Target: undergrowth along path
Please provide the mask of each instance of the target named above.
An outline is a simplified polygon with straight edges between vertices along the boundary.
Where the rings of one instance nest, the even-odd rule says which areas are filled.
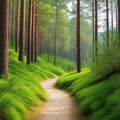
[[[41,84],[47,93],[48,94],[48,98],[47,102],[44,103],[46,104],[43,104],[42,108],[38,109],[35,116],[34,120],[87,120],[87,119],[81,116],[80,113],[79,105],[78,105],[77,101],[66,92],[60,90],[54,87],[55,84],[57,80],[57,78],[53,78],[55,79],[52,79],[42,82],[42,84]]]

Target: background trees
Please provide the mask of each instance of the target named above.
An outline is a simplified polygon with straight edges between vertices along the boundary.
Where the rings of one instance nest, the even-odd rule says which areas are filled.
[[[115,1],[113,2],[108,0],[104,1],[99,1],[95,0],[91,1],[81,0],[79,6],[81,10],[80,15],[80,22],[77,26],[77,0],[70,1],[64,0],[53,0],[55,1],[49,0],[45,1],[41,0],[31,0],[23,1],[27,4],[23,6],[22,2],[20,1],[15,2],[14,0],[11,0],[9,6],[10,4],[10,13],[9,18],[10,16],[9,36],[11,40],[12,46],[15,42],[15,49],[17,53],[19,47],[19,59],[23,60],[22,56],[27,54],[27,63],[29,64],[36,61],[38,55],[42,56],[46,54],[48,58],[48,61],[57,64],[57,56],[61,56],[62,58],[66,58],[70,60],[79,64],[78,70],[80,68],[80,58],[78,63],[76,59],[81,57],[81,67],[92,61],[97,63],[99,59],[99,55],[102,48],[103,38],[106,43],[107,48],[111,46],[111,38],[114,39],[115,35],[115,29],[119,28],[119,1]],[[79,44],[76,43],[76,37],[77,33],[79,34],[78,40],[79,38],[82,42]],[[23,7],[25,9],[24,14],[25,12],[25,18],[19,9]],[[81,54],[80,51],[76,53],[76,44],[80,45],[78,50],[81,50]],[[79,27],[80,24],[80,30],[81,32],[76,32]],[[116,12],[115,6],[117,5],[118,11]],[[24,25],[21,29],[22,22]],[[24,36],[23,33],[24,28],[25,29]],[[34,3],[31,6],[31,1]],[[14,26],[13,21],[15,21]],[[24,40],[24,45],[23,43]]]

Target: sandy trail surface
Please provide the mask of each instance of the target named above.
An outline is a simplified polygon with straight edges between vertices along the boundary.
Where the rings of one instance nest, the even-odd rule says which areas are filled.
[[[83,117],[80,115],[80,111],[79,106],[76,100],[74,99],[76,98],[71,97],[70,94],[64,91],[62,91],[54,87],[55,83],[57,80],[57,78],[53,78],[55,79],[48,80],[41,83],[42,87],[44,88],[48,95],[48,99],[47,102],[45,102],[42,106],[42,108],[37,108],[37,110],[35,112],[34,116],[34,120],[88,120],[87,118]]]

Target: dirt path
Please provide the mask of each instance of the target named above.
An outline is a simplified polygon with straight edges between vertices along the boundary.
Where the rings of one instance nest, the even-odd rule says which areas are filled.
[[[80,111],[77,103],[76,100],[67,93],[63,91],[59,90],[58,89],[54,87],[55,81],[56,83],[57,78],[56,78],[54,79],[53,79],[46,81],[42,83],[43,88],[45,89],[48,94],[48,100],[42,107],[42,109],[38,109],[35,116],[34,120],[87,120],[87,119],[80,116]]]

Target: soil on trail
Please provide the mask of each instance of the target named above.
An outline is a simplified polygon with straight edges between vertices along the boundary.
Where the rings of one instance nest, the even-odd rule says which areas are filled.
[[[36,109],[35,111],[33,115],[34,115],[34,120],[88,120],[88,119],[81,116],[80,113],[79,105],[78,105],[77,101],[66,92],[60,90],[54,87],[55,83],[57,79],[56,77],[55,79],[53,79],[46,81],[42,82],[42,85],[46,92],[47,92],[48,96],[48,101],[43,104],[42,107],[41,109],[41,107]]]

